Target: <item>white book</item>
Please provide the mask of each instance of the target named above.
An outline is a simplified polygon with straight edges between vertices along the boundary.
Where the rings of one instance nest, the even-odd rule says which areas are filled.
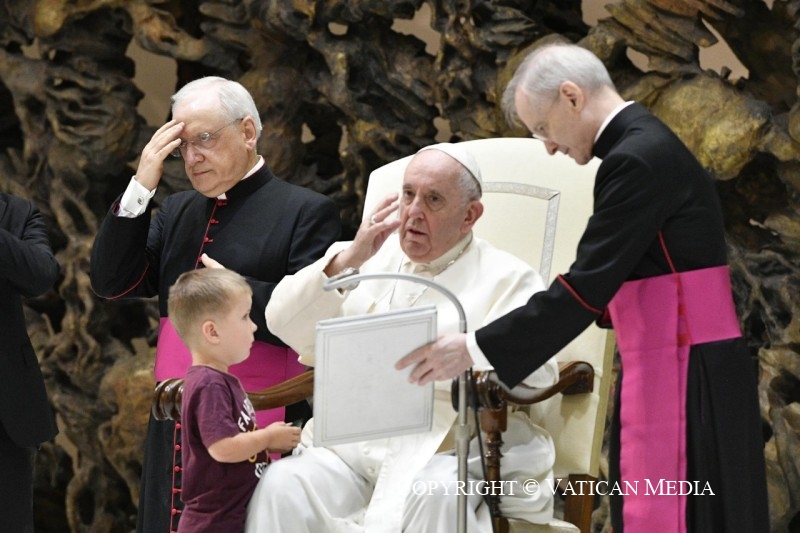
[[[423,386],[407,382],[413,367],[400,370],[394,368],[395,362],[415,349],[435,340],[437,336],[436,309],[434,305],[351,317],[345,317],[319,321],[316,330],[316,354],[314,384],[314,446],[322,446],[368,440],[397,435],[429,431],[432,427],[434,383]]]

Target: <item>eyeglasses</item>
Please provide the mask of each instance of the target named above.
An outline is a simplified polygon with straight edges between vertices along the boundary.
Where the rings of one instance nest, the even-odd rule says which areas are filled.
[[[196,149],[202,151],[208,151],[212,149],[216,143],[222,130],[244,119],[241,117],[229,122],[214,132],[203,132],[199,134],[192,140],[181,140],[181,144],[171,152],[172,157],[182,158],[190,144]]]

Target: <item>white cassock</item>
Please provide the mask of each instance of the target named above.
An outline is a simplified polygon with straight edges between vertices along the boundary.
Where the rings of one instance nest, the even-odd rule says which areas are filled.
[[[350,532],[449,531],[455,528],[457,463],[450,434],[457,417],[450,400],[451,381],[436,382],[433,429],[429,432],[319,448],[313,446],[313,419],[304,427],[301,444],[294,455],[271,464],[261,478],[248,508],[246,532]],[[300,354],[301,363],[314,366],[316,323],[322,319],[384,311],[399,307],[436,305],[439,334],[459,331],[457,309],[440,293],[423,285],[393,280],[365,280],[353,292],[323,291],[324,269],[335,254],[350,243],[335,243],[321,259],[291,276],[286,276],[276,287],[265,312],[269,329]],[[475,329],[526,303],[533,293],[545,288],[540,276],[521,260],[475,237],[467,236],[443,256],[427,265],[415,265],[405,256],[394,233],[375,256],[361,266],[360,272],[410,272],[432,278],[455,294],[465,310],[468,328]],[[547,524],[553,513],[552,492],[546,489],[530,495],[520,490],[524,480],[537,479],[543,488],[553,475],[554,449],[550,435],[521,413],[513,413],[503,436],[502,478],[509,482],[500,506],[506,516]],[[468,531],[490,531],[489,513],[476,489],[469,500]],[[550,386],[558,380],[557,363],[553,359],[526,379],[525,384],[541,387]],[[483,479],[475,439],[470,445],[469,475],[472,480]],[[490,368],[488,361],[474,361],[474,370]],[[438,494],[431,494],[430,487],[438,488]]]

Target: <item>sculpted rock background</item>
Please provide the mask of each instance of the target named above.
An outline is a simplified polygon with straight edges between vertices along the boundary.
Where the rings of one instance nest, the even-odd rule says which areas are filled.
[[[134,529],[143,436],[153,383],[150,371],[157,314],[152,302],[106,302],[94,297],[88,282],[88,257],[98,222],[135,171],[138,154],[155,128],[136,112],[144,93],[134,84],[135,64],[125,53],[132,41],[149,52],[176,60],[178,84],[212,73],[240,81],[253,93],[265,124],[259,149],[279,176],[327,194],[337,201],[350,234],[356,229],[369,171],[437,140],[457,140],[526,134],[509,128],[496,104],[508,79],[527,49],[543,40],[565,38],[591,48],[606,62],[623,96],[641,101],[672,127],[716,177],[725,209],[738,311],[760,378],[773,531],[800,528],[800,406],[800,313],[798,192],[800,188],[800,2],[796,0],[626,0],[608,4],[609,16],[590,28],[583,20],[580,1],[482,0],[451,2],[440,0],[260,0],[192,2],[179,0],[24,0],[0,3],[0,188],[35,200],[47,219],[64,276],[50,294],[27,303],[30,327],[63,432],[57,441],[44,445],[37,476],[37,531],[123,531]],[[726,41],[749,74],[739,81],[700,67],[700,51],[717,41],[712,29]],[[169,160],[155,202],[187,184],[180,161]],[[399,30],[396,22],[416,16],[437,39],[431,43]],[[605,524],[604,502],[596,514],[598,531]]]

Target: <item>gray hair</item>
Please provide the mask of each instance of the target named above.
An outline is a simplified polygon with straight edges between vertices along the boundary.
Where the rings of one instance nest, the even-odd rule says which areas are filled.
[[[467,202],[480,200],[482,196],[481,188],[478,182],[470,170],[462,164],[459,163],[459,169],[457,177],[459,188],[463,193]]]
[[[569,43],[552,43],[537,48],[526,57],[517,69],[502,96],[502,106],[508,122],[513,125],[521,125],[515,103],[515,96],[518,89],[529,98],[556,100],[562,82],[571,81],[582,89],[591,93],[604,87],[616,89],[605,66],[596,55],[581,46]]]
[[[170,100],[173,110],[177,103],[190,96],[205,91],[215,91],[219,99],[220,109],[225,117],[230,121],[250,116],[255,122],[257,138],[262,134],[262,124],[259,113],[252,96],[247,89],[238,82],[215,76],[207,76],[187,83],[172,96]]]

